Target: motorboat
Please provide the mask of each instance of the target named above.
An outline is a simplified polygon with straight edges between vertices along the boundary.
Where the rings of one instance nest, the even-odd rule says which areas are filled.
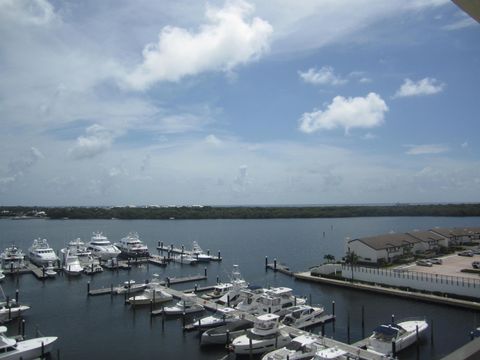
[[[57,271],[56,273],[55,268],[52,261],[49,261],[45,267],[44,265],[44,270],[45,276],[52,278],[56,276],[57,275]]]
[[[264,314],[257,317],[254,323],[254,327],[245,334],[240,336],[233,340],[231,347],[235,354],[239,355],[260,354],[274,350],[285,346],[291,342],[291,339],[288,333],[282,329],[285,326],[279,324],[280,317],[275,314]]]
[[[239,301],[235,308],[240,311],[252,313],[258,309],[259,305],[260,299],[264,294],[268,290],[260,287],[251,287],[244,289],[240,290]]]
[[[218,298],[217,303],[224,305],[230,306],[234,306],[238,304],[241,300],[240,294],[242,290],[247,288],[248,284],[242,277],[240,273],[238,265],[233,265],[233,269],[230,282],[217,284],[214,288],[213,292],[207,295],[211,296],[211,298]]]
[[[100,264],[98,263],[93,262],[89,265],[84,265],[83,267],[83,271],[88,275],[92,275],[94,274],[103,272],[104,270]]]
[[[22,359],[27,360],[40,358],[44,355],[52,351],[53,344],[57,339],[57,337],[42,337],[30,339],[28,340],[18,341],[13,338],[11,338],[6,335],[7,329],[5,326],[0,326],[0,360],[15,360]]]
[[[31,262],[39,266],[44,266],[51,262],[55,262],[59,260],[53,249],[49,245],[46,239],[39,238],[34,240],[32,245],[29,249],[29,257]]]
[[[194,258],[199,262],[209,262],[212,258],[209,254],[205,253],[196,241],[193,241],[191,254],[193,258]]]
[[[120,256],[124,258],[129,258],[148,257],[149,255],[148,247],[140,240],[138,233],[132,232],[127,235],[127,236],[123,238],[119,241],[114,244],[120,251]]]
[[[381,325],[374,329],[372,335],[368,338],[367,345],[367,349],[370,351],[374,351],[386,355],[391,354],[393,349],[393,343],[396,352],[400,351],[413,344],[417,339],[420,336],[427,330],[428,324],[426,320],[416,319],[410,319],[394,324],[387,324]]]
[[[120,254],[120,250],[113,244],[109,241],[107,237],[100,232],[95,232],[91,238],[91,241],[87,243],[87,249],[95,256],[102,260],[106,261],[112,258],[116,258]]]
[[[148,284],[144,291],[138,295],[135,295],[129,298],[128,301],[131,305],[147,305],[152,303],[155,304],[167,302],[173,299],[173,296],[165,291],[164,287],[155,282],[151,282],[153,283]]]
[[[185,294],[185,298],[177,302],[174,306],[168,307],[164,307],[163,310],[166,315],[179,315],[193,313],[200,312],[205,310],[204,306],[196,303],[193,299],[197,295],[193,294]]]
[[[288,360],[311,359],[320,349],[324,349],[326,348],[319,343],[319,338],[314,336],[306,335],[301,335],[294,338],[290,343],[283,347],[265,354],[262,358],[262,360]]]
[[[282,323],[286,325],[301,329],[307,327],[315,325],[322,322],[322,318],[324,313],[324,307],[316,307],[303,304],[305,305],[299,305],[289,308],[288,312],[283,319]]]
[[[232,308],[227,307],[223,308],[218,308],[216,312],[212,315],[201,318],[194,320],[192,324],[188,326],[192,328],[202,329],[206,329],[216,327],[227,324],[227,323],[235,321],[239,319],[239,315],[238,315],[236,310]]]
[[[336,347],[332,347],[328,348],[317,351],[315,355],[312,359],[313,360],[347,360],[351,358],[352,357],[349,357],[347,352]]]
[[[30,309],[30,307],[25,305],[21,305],[17,303],[15,299],[8,299],[3,291],[3,288],[0,287],[0,292],[2,295],[4,300],[0,302],[0,323],[4,323],[19,317],[22,313]]]
[[[197,260],[191,255],[185,253],[183,254],[174,255],[171,259],[172,261],[183,264],[193,264],[197,263]]]
[[[233,321],[221,326],[209,329],[202,333],[201,340],[201,345],[214,344],[227,344],[227,341],[231,341],[237,337],[246,333],[246,330],[253,327],[253,322],[245,319],[238,319],[240,320]],[[228,340],[227,337],[227,330],[228,332]]]
[[[301,297],[296,297],[293,293],[293,289],[286,287],[276,287],[267,289],[264,293],[258,300],[258,306],[256,309],[252,310],[252,314],[265,314],[269,313],[276,314],[280,316],[283,316],[289,312],[291,307],[299,305],[303,305],[306,303],[306,299]]]
[[[93,256],[91,251],[87,247],[83,241],[79,237],[69,242],[66,248],[62,249],[61,252],[65,254],[68,250],[71,255],[77,256],[81,265],[85,270],[88,266],[91,270],[92,265],[99,265],[99,261]]]
[[[25,260],[24,262],[25,255],[22,250],[15,245],[11,245],[4,250],[0,255],[1,263],[1,269],[8,270],[12,271],[25,268]]]
[[[84,270],[81,264],[77,255],[72,254],[68,248],[66,249],[61,249],[67,251],[63,253],[63,267],[62,265],[63,270],[67,275],[76,276],[80,275],[83,271]]]
[[[136,284],[136,280],[127,280],[121,285],[116,288],[116,293],[118,294],[122,294],[126,293],[130,294],[139,292],[143,292],[147,287],[147,283],[140,284]]]

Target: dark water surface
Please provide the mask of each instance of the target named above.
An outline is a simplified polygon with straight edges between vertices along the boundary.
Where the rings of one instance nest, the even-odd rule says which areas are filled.
[[[351,321],[351,341],[362,339],[361,308],[365,308],[365,336],[380,323],[389,322],[392,314],[398,319],[415,316],[425,317],[434,324],[433,344],[430,333],[422,342],[419,359],[438,359],[467,342],[470,330],[479,325],[480,317],[472,311],[333,287],[296,281],[281,274],[264,271],[265,256],[286,263],[297,272],[322,262],[324,254],[332,254],[339,258],[343,255],[345,238],[375,235],[392,231],[401,232],[435,227],[480,226],[480,218],[406,217],[383,217],[377,218],[252,220],[129,220],[0,220],[0,250],[13,242],[26,252],[35,237],[47,238],[54,249],[58,250],[77,236],[88,242],[93,231],[103,231],[113,243],[131,231],[136,231],[153,251],[158,241],[190,248],[193,240],[197,240],[204,250],[210,249],[215,255],[221,249],[223,262],[195,266],[171,264],[166,268],[147,265],[117,272],[105,271],[92,277],[83,275],[79,279],[62,276],[42,282],[30,275],[22,275],[19,279],[7,278],[1,283],[7,295],[14,296],[16,287],[20,290],[20,301],[32,306],[26,315],[27,335],[33,336],[37,326],[43,334],[59,336],[56,346],[62,359],[218,359],[226,354],[223,348],[200,348],[198,332],[183,332],[181,318],[167,319],[162,327],[162,317],[150,319],[149,307],[133,310],[124,303],[123,296],[86,297],[87,282],[91,281],[91,288],[121,284],[130,278],[142,283],[157,273],[162,277],[203,273],[206,265],[209,279],[198,284],[202,286],[214,283],[217,276],[226,281],[233,264],[238,264],[245,279],[252,284],[292,287],[298,295],[311,296],[313,303],[322,304],[330,311],[331,302],[335,300],[337,320],[334,328],[330,325],[326,327],[327,336],[343,341],[347,341],[347,316]],[[417,359],[417,353],[415,347],[400,353],[399,359]],[[185,284],[176,288],[192,288],[194,284]],[[17,328],[13,323],[8,332],[16,332]]]

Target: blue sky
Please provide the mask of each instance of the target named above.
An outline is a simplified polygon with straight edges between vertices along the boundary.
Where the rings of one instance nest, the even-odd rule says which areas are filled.
[[[480,161],[477,137],[480,70],[480,25],[447,0],[335,1],[331,0],[223,1],[94,1],[0,0],[0,153],[0,205],[255,204],[341,204],[415,202],[480,202]]]

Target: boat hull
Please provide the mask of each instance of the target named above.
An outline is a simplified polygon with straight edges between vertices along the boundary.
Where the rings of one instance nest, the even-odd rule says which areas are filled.
[[[274,337],[266,339],[258,340],[252,340],[250,345],[249,339],[245,336],[241,336],[233,341],[232,348],[236,355],[260,354],[274,350],[285,346],[292,341],[288,334],[280,333],[276,338]]]
[[[43,344],[43,354],[46,354],[52,351],[53,344],[57,339],[57,337],[43,337],[22,341],[17,343],[17,350],[13,352],[7,354],[5,353],[0,355],[0,360],[21,360],[19,359],[27,360],[40,358],[42,355],[42,342]]]

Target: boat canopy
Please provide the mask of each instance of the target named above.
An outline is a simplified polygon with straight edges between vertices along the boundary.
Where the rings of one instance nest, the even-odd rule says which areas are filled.
[[[381,325],[374,329],[374,333],[379,335],[383,335],[383,336],[392,338],[397,336],[397,335],[400,330],[399,328],[391,325]]]

